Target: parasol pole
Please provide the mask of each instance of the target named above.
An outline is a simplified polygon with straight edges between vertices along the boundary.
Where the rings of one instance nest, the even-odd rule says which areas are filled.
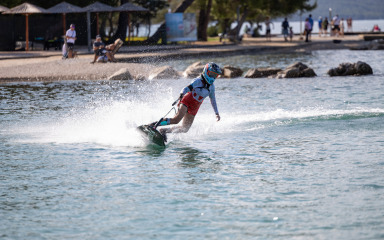
[[[91,52],[91,48],[92,50],[91,45],[92,45],[91,40],[91,28],[90,24],[91,26],[90,21],[90,11],[88,11],[86,12],[87,24],[87,38],[88,48],[88,52]]]
[[[27,13],[26,16],[26,51],[29,51],[29,22],[28,18],[29,16]]]
[[[96,15],[96,19],[97,29],[97,35],[100,35],[99,26],[99,14],[97,11]]]
[[[131,19],[130,21],[131,17],[129,11],[128,14],[128,30],[129,28],[128,33],[128,46],[130,44],[131,32]]]
[[[63,34],[65,37],[66,33],[66,15],[64,12],[62,15],[63,29]]]

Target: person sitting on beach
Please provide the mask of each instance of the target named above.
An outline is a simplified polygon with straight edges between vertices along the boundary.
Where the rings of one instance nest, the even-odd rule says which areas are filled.
[[[180,94],[178,107],[179,107],[178,111],[175,117],[171,118],[164,118],[157,122],[154,122],[148,125],[155,128],[158,126],[164,126],[174,124],[178,124],[182,119],[183,121],[182,126],[172,127],[174,128],[164,128],[160,129],[160,133],[166,138],[165,134],[173,132],[177,133],[182,132],[188,132],[193,123],[195,117],[199,109],[205,98],[209,96],[213,109],[216,115],[216,120],[220,122],[220,117],[216,103],[214,82],[217,77],[222,74],[222,69],[215,63],[211,62],[206,64],[201,75],[193,80],[189,85],[182,89]]]
[[[381,30],[377,24],[375,24],[372,30],[372,32],[381,32]]]
[[[350,17],[348,18],[347,19],[347,30],[348,32],[352,32],[352,18]]]
[[[102,41],[100,35],[96,35],[96,40],[93,45],[93,49],[95,53],[94,60],[90,63],[95,63],[96,61],[100,61],[104,62],[108,61],[108,60],[112,62],[116,62],[116,60],[113,55],[110,51],[112,51],[114,47],[109,45],[106,48],[105,45]]]

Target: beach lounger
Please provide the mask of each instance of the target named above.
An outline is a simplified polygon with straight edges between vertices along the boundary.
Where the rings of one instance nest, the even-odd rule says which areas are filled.
[[[114,47],[115,45],[114,50],[113,48],[111,52],[113,56],[114,55],[119,51],[119,49],[122,47],[123,43],[123,42],[120,38],[118,39],[114,42]]]

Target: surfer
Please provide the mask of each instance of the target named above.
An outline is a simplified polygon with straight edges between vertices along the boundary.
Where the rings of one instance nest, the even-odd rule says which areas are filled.
[[[184,132],[182,133],[188,132],[193,123],[195,117],[198,111],[200,106],[205,98],[209,96],[213,109],[216,115],[216,120],[219,121],[220,117],[216,103],[214,82],[217,77],[222,74],[220,67],[215,63],[211,62],[206,64],[201,75],[193,80],[190,84],[183,89],[180,94],[178,107],[179,107],[177,114],[172,118],[163,118],[156,122],[151,123],[150,126],[155,128],[158,126],[165,126],[174,124],[178,124],[183,119],[182,125],[170,128],[164,128],[160,129],[160,132],[166,140],[166,133],[170,133],[172,132],[177,133]]]

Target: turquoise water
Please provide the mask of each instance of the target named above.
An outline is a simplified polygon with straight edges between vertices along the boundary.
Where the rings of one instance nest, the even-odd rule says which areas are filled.
[[[208,100],[203,105],[190,132],[171,136],[166,149],[146,145],[135,130],[138,125],[156,120],[169,111],[181,88],[189,83],[190,79],[139,82],[127,81],[65,81],[49,83],[12,83],[0,85],[0,217],[0,238],[7,239],[302,239],[384,239],[384,70],[381,51],[319,51],[310,54],[243,56],[207,59],[201,61],[215,60],[221,65],[230,64],[244,68],[269,66],[284,67],[295,61],[302,61],[315,69],[319,77],[296,79],[220,79],[216,81],[216,96],[222,120],[217,122]],[[325,72],[343,61],[367,61],[374,70],[374,76],[329,78]],[[196,59],[164,63],[181,70]]]

